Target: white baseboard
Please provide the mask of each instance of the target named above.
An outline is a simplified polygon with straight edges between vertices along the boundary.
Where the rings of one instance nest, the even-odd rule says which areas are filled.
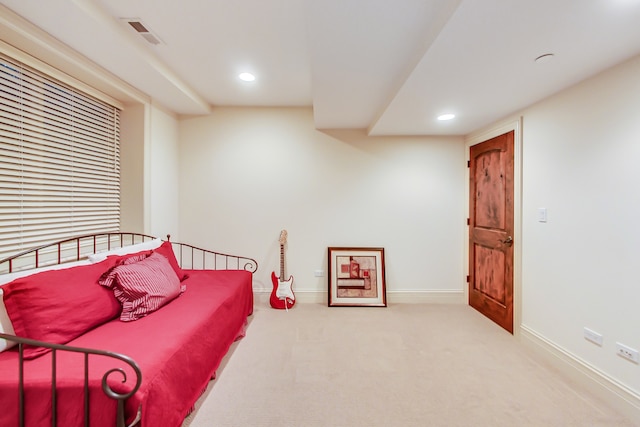
[[[414,290],[397,291],[387,292],[388,303],[403,303],[454,304],[466,304],[464,291],[436,290],[412,291]]]
[[[541,355],[555,367],[591,392],[599,397],[626,416],[640,424],[640,394],[631,389],[553,343],[526,326],[521,324],[520,331],[520,338],[523,343]]]
[[[420,303],[443,304],[466,304],[464,291],[432,290],[427,290],[423,291],[387,291],[387,304],[402,303]],[[300,303],[319,303],[328,304],[328,292],[320,291],[313,291],[295,290],[296,301]],[[271,291],[262,291],[254,289],[254,295],[257,301],[264,302],[268,302],[269,296]]]
[[[327,304],[327,292],[313,291],[304,291],[296,290],[294,291],[296,303],[322,303]],[[271,290],[258,290],[254,289],[254,299],[259,302],[268,304],[271,292]]]

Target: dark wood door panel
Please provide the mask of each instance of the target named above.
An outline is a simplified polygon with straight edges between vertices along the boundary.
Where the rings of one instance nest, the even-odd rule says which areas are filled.
[[[492,149],[478,154],[475,159],[474,187],[475,197],[475,226],[490,229],[498,229],[502,230],[506,228],[507,217],[505,195],[505,173],[502,169],[503,157],[503,152],[498,149]]]
[[[502,251],[486,247],[477,244],[474,252],[475,258],[474,262],[475,268],[475,280],[473,286],[475,292],[481,293],[484,298],[490,299],[494,302],[504,307],[506,306],[506,297],[507,291],[505,288],[505,253]]]

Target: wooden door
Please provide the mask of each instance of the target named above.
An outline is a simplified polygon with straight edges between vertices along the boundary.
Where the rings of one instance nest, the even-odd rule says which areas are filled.
[[[513,333],[513,257],[514,197],[514,131],[507,133],[470,147],[470,207],[469,230],[469,304],[508,331]]]

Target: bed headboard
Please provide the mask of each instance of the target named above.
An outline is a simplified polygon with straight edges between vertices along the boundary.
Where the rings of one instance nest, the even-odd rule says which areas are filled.
[[[77,236],[29,249],[0,260],[0,274],[10,273],[25,270],[85,260],[91,254],[122,248],[154,240],[155,236],[131,232],[107,232]],[[175,254],[179,264],[183,269],[244,270],[255,272],[258,266],[257,261],[251,258],[227,254],[177,242],[171,242]],[[168,234],[166,240],[171,239]]]
[[[154,239],[153,236],[138,233],[124,232],[106,232],[76,236],[28,249],[4,259],[0,260],[0,274],[8,273],[77,261],[85,259],[91,254],[123,247]]]
[[[257,271],[258,265],[256,260],[251,258],[233,255],[200,248],[185,243],[171,242],[178,262],[183,269],[204,270],[204,269],[213,270],[245,270],[253,273]],[[170,235],[167,235],[167,240],[170,240]]]

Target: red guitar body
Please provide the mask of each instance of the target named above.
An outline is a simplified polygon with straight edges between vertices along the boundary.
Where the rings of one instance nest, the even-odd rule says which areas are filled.
[[[272,308],[279,309],[288,309],[293,307],[295,303],[295,297],[292,289],[293,279],[291,275],[287,281],[280,281],[275,272],[272,272],[271,278],[273,285],[273,289],[270,296],[270,304]],[[284,296],[280,299],[279,295]],[[290,294],[293,298],[287,295]]]
[[[271,276],[273,285],[273,289],[270,296],[270,304],[273,309],[288,309],[294,306],[295,302],[295,296],[292,289],[293,281],[293,277],[289,275],[289,279],[285,281],[281,280],[285,277],[284,266],[284,247],[287,237],[287,231],[282,229],[280,236],[280,276],[278,277],[274,271]]]

